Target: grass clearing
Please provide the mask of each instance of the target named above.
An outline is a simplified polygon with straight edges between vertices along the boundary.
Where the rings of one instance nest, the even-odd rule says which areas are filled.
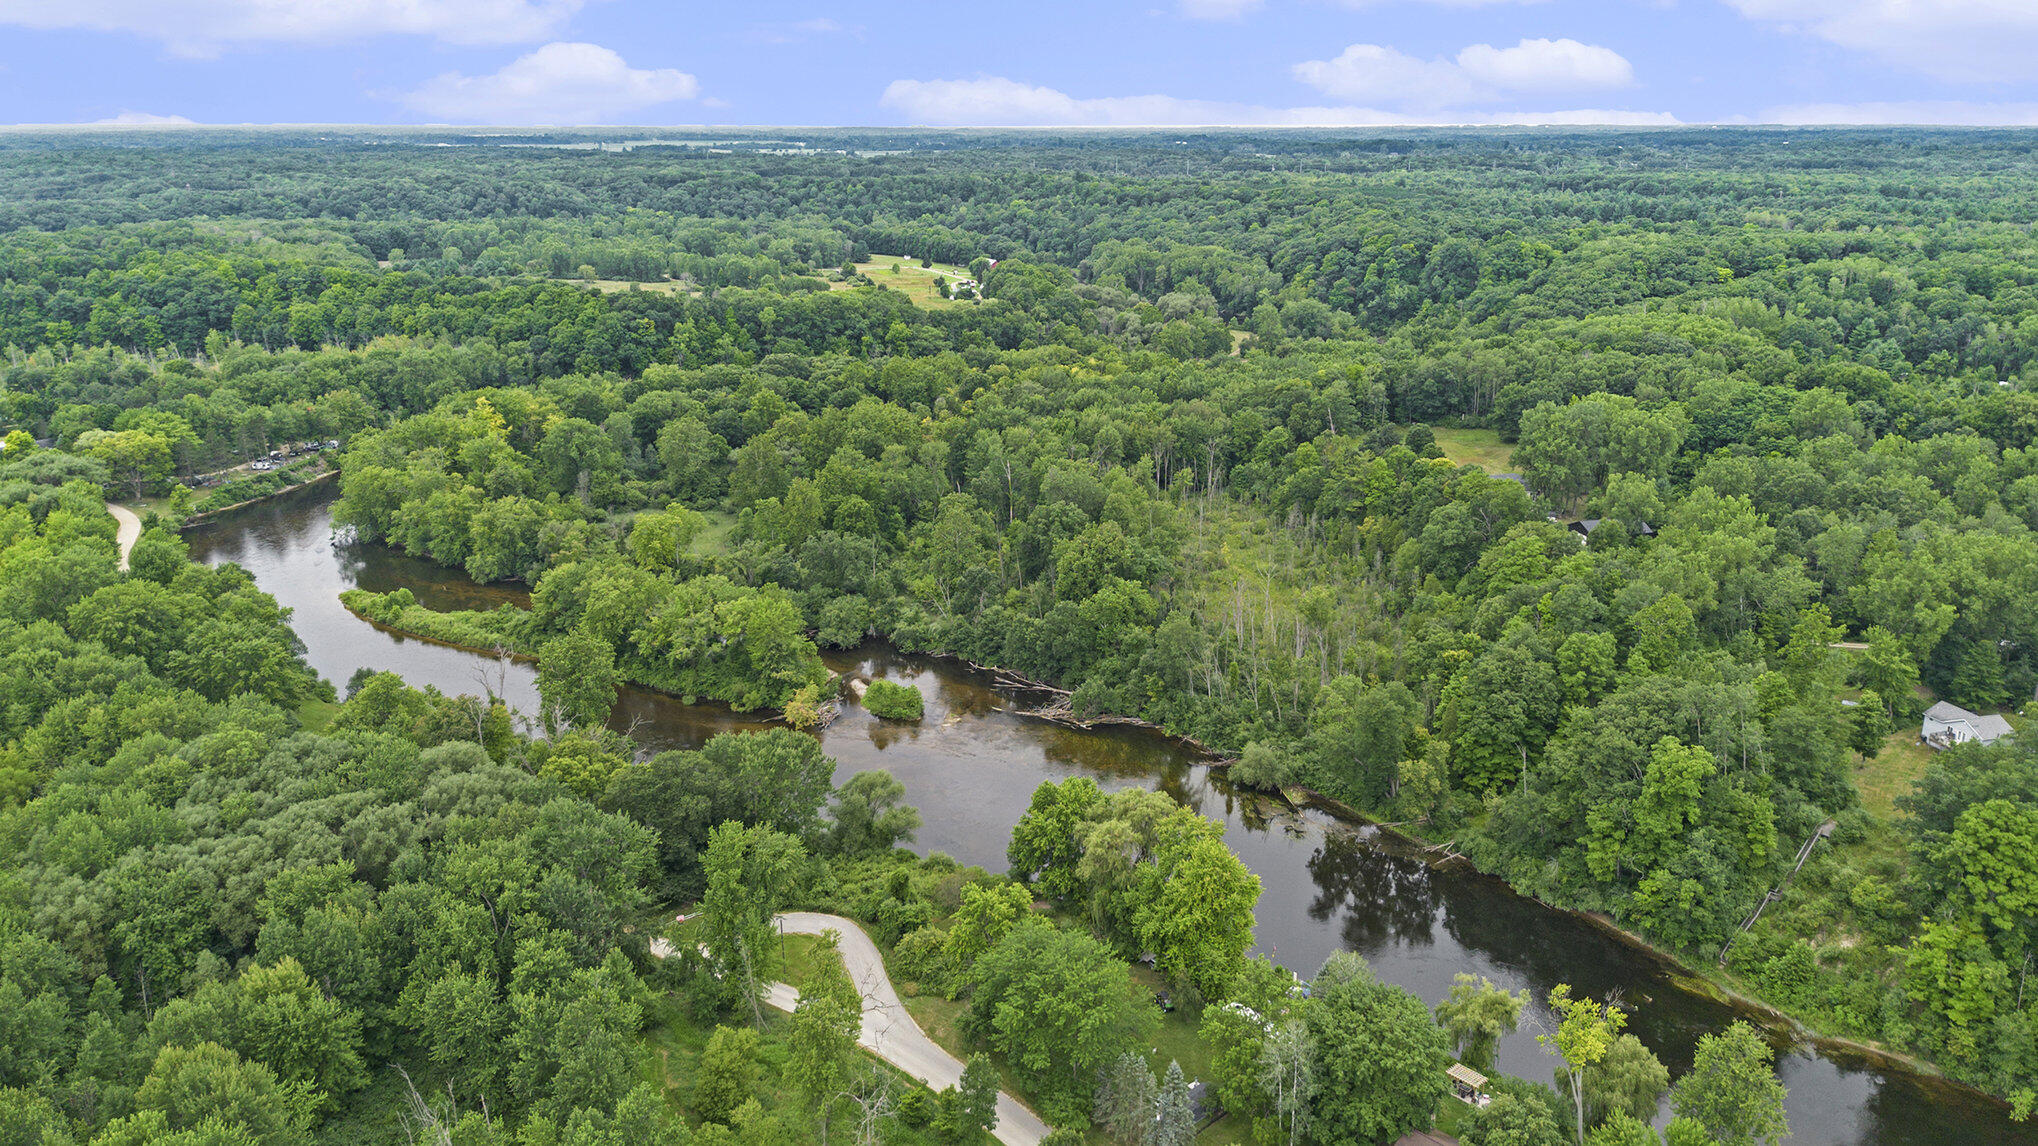
[[[686,283],[671,280],[651,281],[596,279],[575,279],[565,280],[604,292],[626,292],[633,289],[668,294],[698,294],[697,289]]]
[[[298,705],[297,711],[304,730],[315,733],[322,733],[330,726],[341,710],[341,705],[313,698],[305,700]]]
[[[708,523],[694,538],[690,552],[697,556],[710,556],[728,553],[730,535],[738,523],[736,514],[719,510],[697,510]]]
[[[939,308],[959,305],[956,301],[941,297],[936,284],[945,278],[950,284],[973,277],[966,267],[937,263],[930,268],[922,268],[918,259],[895,255],[873,255],[869,261],[856,264],[857,271],[886,288],[901,291],[917,306]],[[837,289],[846,289],[848,284],[832,284]]]
[[[831,952],[820,936],[803,934],[786,934],[781,936],[782,959],[779,978],[805,993],[816,975],[822,968],[824,959],[832,959],[837,965],[841,963],[839,952]]]
[[[1920,742],[1916,731],[1908,728],[1891,734],[1875,758],[1855,761],[1853,778],[1865,809],[1880,819],[1891,820],[1896,814],[1895,799],[1910,794],[1917,780],[1921,778],[1934,753]]]
[[[1433,429],[1437,445],[1448,460],[1456,465],[1475,465],[1489,474],[1515,472],[1512,462],[1513,447],[1502,441],[1498,432],[1490,429],[1456,429],[1439,427]]]
[[[145,521],[152,512],[167,517],[171,514],[171,498],[167,496],[145,496],[138,498],[125,498],[113,503],[123,505]]]

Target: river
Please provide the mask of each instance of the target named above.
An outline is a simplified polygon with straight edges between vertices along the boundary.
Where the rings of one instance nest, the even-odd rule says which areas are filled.
[[[1009,695],[949,662],[871,648],[827,656],[828,664],[918,685],[926,696],[926,719],[918,726],[885,725],[853,706],[820,736],[841,781],[857,771],[883,767],[899,779],[926,820],[914,847],[1003,871],[1005,840],[1038,783],[1086,774],[1106,787],[1155,786],[1227,826],[1227,842],[1262,879],[1257,932],[1260,948],[1307,977],[1337,949],[1358,951],[1382,977],[1435,1004],[1459,971],[1479,974],[1538,999],[1497,1053],[1500,1071],[1548,1083],[1554,1063],[1533,1038],[1547,1014],[1538,1002],[1559,982],[1596,998],[1616,992],[1631,1009],[1630,1028],[1671,1068],[1673,1079],[1689,1067],[1696,1038],[1736,1018],[1731,1007],[1680,987],[1667,962],[1569,913],[1554,911],[1462,867],[1434,870],[1364,829],[1315,810],[1294,811],[1230,789],[1194,752],[1158,734],[1125,727],[1083,732],[1012,715]],[[404,586],[431,608],[484,608],[524,599],[520,589],[476,585],[459,574],[381,547],[341,542],[331,534],[332,487],[309,488],[238,512],[186,534],[195,560],[239,563],[287,608],[316,671],[340,688],[360,666],[397,671],[414,685],[473,694],[485,678],[515,705],[536,711],[533,670],[382,632],[342,609],[336,594],[354,586],[382,592]],[[2038,1146],[2038,1125],[2012,1123],[2005,1107],[1976,1092],[1829,1048],[1785,1045],[1778,1060],[1794,1142],[1806,1146]],[[717,732],[763,726],[724,708],[626,688],[611,721],[649,750],[695,747]]]

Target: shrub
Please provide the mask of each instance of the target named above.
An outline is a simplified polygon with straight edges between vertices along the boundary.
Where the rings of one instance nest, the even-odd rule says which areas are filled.
[[[921,720],[924,711],[922,695],[916,686],[898,684],[881,679],[872,682],[863,699],[863,706],[874,715],[884,719],[914,721]]]
[[[893,964],[900,978],[918,982],[923,989],[937,993],[946,993],[953,976],[953,964],[946,951],[946,932],[927,926],[922,926],[901,938],[894,949]]]

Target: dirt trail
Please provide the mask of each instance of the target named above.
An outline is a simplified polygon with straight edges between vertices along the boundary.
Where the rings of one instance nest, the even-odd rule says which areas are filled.
[[[133,512],[124,506],[110,504],[106,507],[117,522],[118,570],[125,573],[129,568],[129,556],[142,531],[141,521]]]

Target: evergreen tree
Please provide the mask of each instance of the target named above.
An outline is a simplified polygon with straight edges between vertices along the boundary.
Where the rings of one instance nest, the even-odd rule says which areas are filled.
[[[1178,1061],[1171,1060],[1160,1088],[1155,1116],[1147,1140],[1149,1146],[1191,1146],[1197,1134],[1196,1119],[1188,1083]]]
[[[1095,1106],[1095,1120],[1114,1141],[1130,1146],[1141,1142],[1152,1119],[1158,1099],[1157,1082],[1144,1056],[1127,1050],[1115,1058],[1101,1071]]]

